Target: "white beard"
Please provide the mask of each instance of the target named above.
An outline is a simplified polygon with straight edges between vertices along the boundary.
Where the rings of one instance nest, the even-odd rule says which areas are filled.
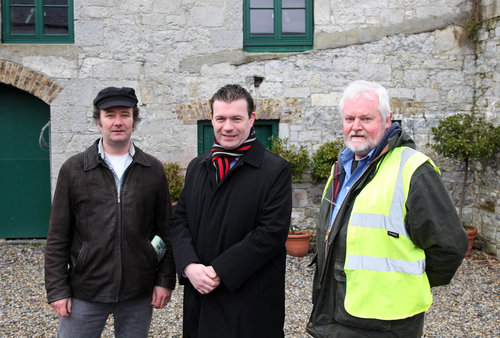
[[[376,140],[370,141],[367,134],[364,132],[350,132],[348,139],[345,141],[346,147],[352,151],[356,155],[364,157],[373,149],[377,146],[381,139],[382,135]],[[350,140],[352,136],[365,136],[365,142],[359,143],[361,142],[351,141]]]

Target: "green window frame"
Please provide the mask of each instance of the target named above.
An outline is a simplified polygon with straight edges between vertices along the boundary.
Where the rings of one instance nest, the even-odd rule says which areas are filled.
[[[268,120],[260,119],[254,121],[254,126],[257,138],[266,148],[270,148],[270,140],[271,136],[278,137],[278,132],[279,120]],[[214,134],[212,125],[210,120],[198,120],[198,155],[200,155],[211,150],[214,142]]]
[[[314,31],[313,22],[313,0],[243,0],[243,50],[250,52],[292,52],[309,50],[313,48],[313,35]]]
[[[2,0],[2,43],[8,43],[31,44],[61,44],[74,43],[74,23],[73,0]]]

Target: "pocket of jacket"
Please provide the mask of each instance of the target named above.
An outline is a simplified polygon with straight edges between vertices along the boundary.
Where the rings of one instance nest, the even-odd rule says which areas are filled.
[[[73,272],[75,273],[84,271],[85,268],[87,263],[88,246],[88,242],[82,242],[82,245],[80,249],[76,260],[73,266]]]
[[[158,262],[158,257],[156,252],[153,246],[149,240],[145,240],[145,251],[146,257],[149,263],[154,269],[156,271],[158,268],[159,263]]]
[[[321,276],[319,274],[319,267],[316,261],[317,261],[317,253],[316,253],[313,258],[313,259],[309,265],[308,264],[309,267],[315,264],[315,271],[313,279],[312,294],[312,304],[316,304],[319,294],[319,290],[320,286],[319,285],[321,280]]]

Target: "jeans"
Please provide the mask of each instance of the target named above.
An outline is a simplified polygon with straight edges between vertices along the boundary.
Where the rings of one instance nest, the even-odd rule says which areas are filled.
[[[57,336],[61,338],[75,338],[100,337],[110,313],[112,313],[114,318],[114,323],[115,337],[148,337],[152,316],[151,297],[147,297],[133,300],[114,303],[100,303],[85,301],[73,298],[72,301],[71,313],[69,317],[60,317],[60,319]]]

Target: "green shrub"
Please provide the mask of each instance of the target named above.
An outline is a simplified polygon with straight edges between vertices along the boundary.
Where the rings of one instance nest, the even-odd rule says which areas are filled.
[[[168,183],[169,184],[170,198],[172,202],[178,201],[182,192],[184,184],[184,177],[182,173],[182,169],[177,162],[171,162],[167,163],[163,163],[163,165]]]
[[[438,126],[431,128],[434,143],[429,146],[442,156],[459,160],[464,162],[465,169],[460,199],[459,212],[460,217],[462,217],[462,213],[466,183],[468,174],[469,160],[479,160],[488,158],[496,154],[500,147],[500,128],[494,126],[482,117],[469,113],[463,113],[450,116],[440,121]]]
[[[460,160],[477,159],[481,159],[489,157],[494,153],[498,142],[496,133],[499,133],[491,123],[486,122],[484,118],[471,114],[457,114],[440,121],[437,127],[431,128],[434,144],[431,144],[431,148],[443,156]]]
[[[303,144],[299,147],[295,146],[297,145],[290,144],[288,138],[277,138],[271,137],[271,147],[270,151],[286,160],[290,163],[292,178],[292,182],[297,183],[304,182],[304,173],[308,170],[310,166],[310,162],[309,153]]]
[[[315,182],[318,183],[328,178],[333,165],[337,160],[339,152],[343,149],[344,145],[344,139],[338,139],[336,140],[327,142],[321,145],[316,152],[312,155],[312,177]]]

